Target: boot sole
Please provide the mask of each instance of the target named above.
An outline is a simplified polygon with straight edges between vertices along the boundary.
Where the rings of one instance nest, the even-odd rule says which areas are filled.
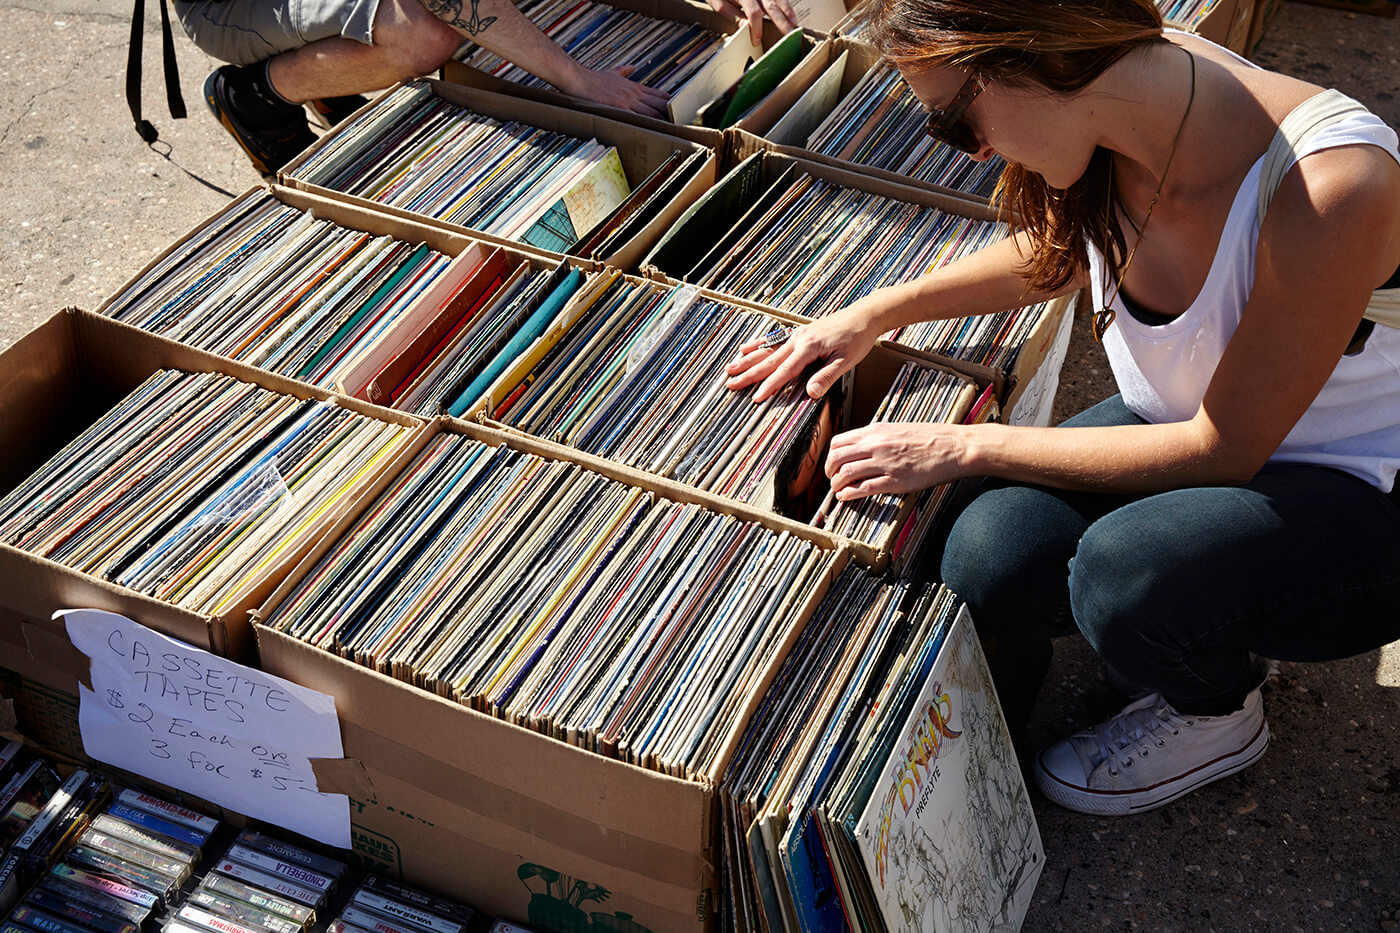
[[[1146,812],[1165,805],[1202,786],[1244,770],[1261,758],[1270,743],[1266,720],[1251,741],[1237,751],[1220,757],[1180,776],[1141,790],[1125,791],[1095,791],[1072,786],[1051,775],[1042,765],[1038,754],[1034,770],[1037,787],[1046,798],[1065,808],[1090,815],[1117,816]]]
[[[219,104],[214,91],[214,85],[216,81],[217,70],[207,75],[202,89],[206,106],[220,124],[245,153],[260,174],[267,176],[275,174],[267,169],[266,164],[260,155],[254,152],[245,141],[243,131],[228,115],[225,109]]]

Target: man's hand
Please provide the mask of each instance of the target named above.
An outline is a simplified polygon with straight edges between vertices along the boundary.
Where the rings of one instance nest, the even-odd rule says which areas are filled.
[[[578,76],[571,86],[560,89],[574,96],[648,116],[667,119],[667,97],[665,93],[628,79],[635,69],[632,65],[622,65],[607,71],[580,68]]]
[[[787,33],[798,27],[796,15],[789,0],[708,0],[710,6],[716,11],[732,19],[748,21],[752,41],[761,46],[763,21],[765,14],[775,23],[781,32]]]

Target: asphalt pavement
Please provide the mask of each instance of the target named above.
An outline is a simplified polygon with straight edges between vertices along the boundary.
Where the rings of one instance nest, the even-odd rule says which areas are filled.
[[[1294,931],[1397,929],[1400,914],[1400,643],[1357,658],[1314,666],[1285,664],[1264,695],[1274,743],[1260,764],[1156,812],[1112,821],[1069,813],[1035,797],[1047,858],[1025,930]],[[86,0],[53,0],[47,3],[0,2],[0,301],[0,349],[66,305],[93,309],[164,248],[260,178],[201,105],[200,82],[214,65],[175,28],[182,84],[190,118],[172,121],[165,112],[157,0],[147,3],[144,109],[161,134],[150,148],[135,134],[123,95],[131,6]],[[1348,92],[1400,127],[1400,22],[1287,2],[1254,58],[1264,64]],[[1061,643],[1029,729],[1033,741],[1048,742],[1103,718],[1121,703],[1105,684],[1101,665],[1086,645]],[[1106,363],[1078,323],[1056,410],[1062,418],[1111,392]]]

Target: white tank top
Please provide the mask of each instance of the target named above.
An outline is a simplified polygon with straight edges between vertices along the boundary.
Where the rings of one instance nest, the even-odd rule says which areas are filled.
[[[1114,296],[1115,317],[1102,342],[1127,408],[1151,423],[1187,421],[1195,415],[1224,350],[1236,328],[1252,290],[1260,224],[1258,211],[1262,155],[1246,176],[1235,197],[1204,286],[1190,307],[1177,318],[1159,326],[1142,323]],[[1376,325],[1359,353],[1343,357],[1313,402],[1271,457],[1270,462],[1298,462],[1332,467],[1352,474],[1390,493],[1400,464],[1400,328]],[[1360,144],[1376,145],[1400,162],[1396,133],[1372,114],[1362,113],[1320,131],[1298,148],[1298,158],[1328,148]],[[1102,252],[1089,244],[1089,280],[1096,310],[1101,308],[1107,285]]]

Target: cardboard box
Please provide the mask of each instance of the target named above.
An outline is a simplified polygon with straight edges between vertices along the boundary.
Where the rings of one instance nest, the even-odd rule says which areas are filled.
[[[526,86],[497,77],[460,61],[450,60],[441,69],[442,80],[449,82],[592,113],[660,132],[669,132],[714,148],[719,146],[720,131],[651,117],[565,94],[547,85],[542,87]],[[698,26],[720,36],[731,36],[747,26],[717,12],[707,4],[685,0],[597,0],[615,8],[633,11],[657,19]],[[762,36],[758,44],[766,52],[783,38],[783,34],[771,20],[765,20]],[[810,45],[817,45],[831,31],[818,25],[800,27]],[[840,0],[843,5],[856,0]]]
[[[553,325],[491,387],[481,401],[466,413],[466,417],[512,437],[526,439],[562,459],[574,459],[591,469],[630,484],[665,490],[668,496],[685,501],[697,501],[760,520],[771,527],[803,534],[816,529],[808,523],[779,515],[763,507],[716,493],[708,493],[670,479],[532,435],[493,419],[490,413],[507,398],[553,346],[563,339],[588,309],[588,296],[582,293],[558,315]],[[961,421],[987,382],[977,383],[964,373],[951,370],[940,359],[887,342],[878,346],[852,371],[839,430],[846,430],[869,423],[905,361],[951,374],[966,383],[952,421]],[[916,496],[904,496],[901,509],[889,532],[879,541],[856,540],[839,534],[830,536],[836,545],[850,549],[853,559],[880,572],[890,564],[903,521],[913,509]],[[672,286],[627,276],[630,283],[664,292]],[[701,295],[735,305],[731,298],[706,290],[697,290]],[[799,323],[793,316],[777,314],[777,321]],[[599,291],[609,282],[599,281]]]
[[[996,220],[996,210],[984,202],[970,202],[938,192],[864,175],[845,168],[760,149],[756,154],[761,160],[759,188],[764,187],[789,167],[836,184],[899,200],[936,208],[961,216],[982,220]],[[998,372],[986,366],[920,352],[923,356],[952,370],[968,376],[980,385],[993,384],[1004,407],[1014,386],[1011,380],[1014,372]],[[727,301],[797,322],[808,320],[804,316],[775,306],[720,292],[703,290]],[[656,267],[649,257],[643,261],[642,276],[673,285],[680,282]],[[1073,296],[1056,301],[1057,315],[1061,305],[1072,305]],[[726,156],[725,165],[736,166],[736,153]]]
[[[969,210],[986,211],[990,209],[989,198],[881,168],[862,164],[813,151],[801,145],[773,141],[766,136],[791,109],[803,92],[815,81],[844,53],[847,57],[836,99],[838,103],[848,95],[864,75],[880,61],[878,54],[866,44],[854,39],[838,36],[816,47],[771,97],[782,105],[761,104],[752,115],[730,131],[724,167],[726,171],[756,151],[767,151],[806,161],[839,168],[865,177],[883,180],[894,184],[933,192],[944,198],[967,205]]]
[[[966,376],[980,386],[993,385],[1005,419],[1014,424],[1048,424],[1059,374],[1067,348],[1076,294],[1055,299],[1024,342],[1020,353],[1007,369],[998,369],[928,352],[883,339],[879,342]],[[862,175],[840,167],[761,149],[763,186],[789,167],[834,183],[983,220],[996,219],[996,210],[984,202],[971,203],[934,191]],[[702,293],[798,323],[808,318],[774,306],[702,288]],[[644,260],[642,275],[671,286],[680,283]],[[726,158],[726,165],[733,164],[735,153]]]
[[[111,314],[122,294],[135,286],[148,271],[164,263],[168,257],[209,226],[219,224],[227,214],[242,210],[246,201],[265,195],[284,205],[346,228],[363,231],[376,236],[387,236],[415,245],[423,243],[438,252],[454,257],[473,244],[484,243],[498,248],[508,256],[513,266],[525,265],[537,270],[549,270],[564,264],[590,275],[604,268],[595,261],[569,257],[481,233],[468,234],[382,212],[342,200],[333,200],[307,191],[275,185],[264,188],[255,187],[206,220],[163,252],[101,304],[99,313]],[[431,300],[430,291],[421,300]],[[230,360],[228,365],[242,365]]]
[[[681,136],[623,123],[594,114],[435,80],[425,81],[435,95],[489,117],[515,121],[616,147],[629,185],[639,185],[673,153],[706,152],[707,146]],[[343,132],[343,128],[327,134],[281,171],[279,178],[282,185],[385,214],[494,243],[512,242],[483,232],[364,198],[313,185],[291,176],[301,165]],[[676,199],[631,240],[603,259],[608,264],[630,271],[683,210],[713,184],[718,172],[718,156],[711,150],[699,172],[687,184]],[[535,249],[538,254],[562,259],[562,254]],[[525,249],[532,249],[527,244],[514,244]]]
[[[588,752],[484,714],[313,647],[258,624],[258,647],[264,670],[335,696],[346,757],[360,761],[369,780],[364,793],[352,798],[352,829],[356,852],[377,869],[514,921],[554,929],[587,929],[589,912],[597,929],[629,921],[652,931],[703,931],[713,925],[716,898],[714,789],[746,723],[799,632],[847,558],[846,552],[832,548],[823,584],[808,596],[777,657],[758,681],[712,772],[686,781]],[[285,580],[255,615],[267,619],[391,478],[385,476]],[[551,448],[470,423],[438,421],[434,427],[558,459],[572,459]],[[573,910],[546,891],[546,880],[563,876],[590,886],[594,902]],[[661,484],[642,483],[664,498],[682,492]],[[808,539],[830,546],[831,538],[809,530]],[[710,503],[719,510],[748,517],[722,503]],[[703,501],[704,495],[685,490],[687,501]]]
[[[461,228],[425,222],[419,215],[388,213],[372,202],[327,197],[309,190],[284,186],[276,183],[252,187],[201,222],[162,251],[98,306],[95,313],[109,315],[120,296],[189,241],[244,207],[247,202],[266,193],[278,202],[340,226],[367,232],[377,236],[388,235],[412,244],[424,243],[438,252],[454,256],[474,242],[496,245],[540,269],[566,259],[561,254],[480,232],[464,233]],[[602,263],[569,257],[570,265],[592,272],[602,268]]]
[[[0,424],[0,443],[8,453],[0,467],[0,490],[9,491],[158,368],[172,368],[195,372],[221,372],[297,398],[332,399],[344,408],[422,431],[425,422],[393,411],[350,400],[214,356],[87,312],[67,311],[55,315],[0,355],[0,390],[6,400],[6,417]],[[272,567],[235,598],[230,610],[217,616],[191,612],[6,545],[0,547],[0,665],[24,675],[31,648],[40,649],[55,637],[66,645],[67,639],[50,615],[61,608],[99,608],[121,613],[172,637],[235,660],[250,657],[253,645],[247,611],[260,604],[341,510],[351,508],[350,498],[324,517],[282,563]],[[396,456],[379,472],[399,469]]]

